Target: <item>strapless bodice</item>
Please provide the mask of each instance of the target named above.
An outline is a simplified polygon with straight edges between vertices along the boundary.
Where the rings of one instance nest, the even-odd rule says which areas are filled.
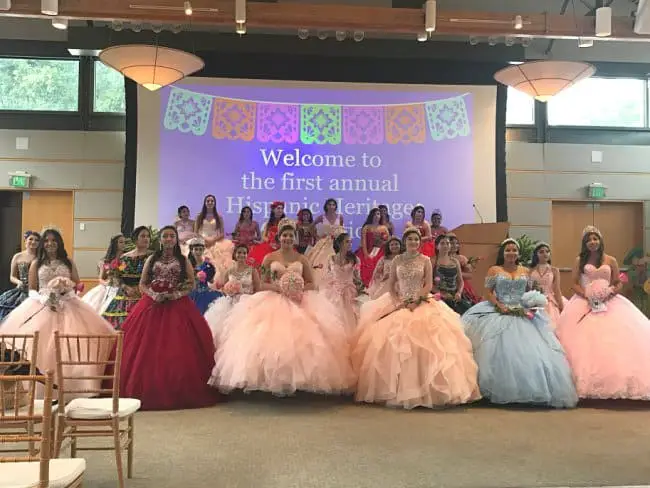
[[[71,274],[70,269],[62,262],[58,260],[54,260],[49,263],[41,265],[38,271],[38,277],[39,289],[45,289],[51,280],[58,277],[70,278]]]
[[[301,275],[302,277],[303,269],[303,264],[299,261],[295,261],[286,266],[282,263],[278,261],[273,261],[270,266],[271,271],[277,273],[277,280],[284,274],[288,271],[291,271]]]
[[[581,276],[581,283],[583,287],[587,286],[587,285],[596,280],[606,280],[607,282],[611,282],[611,269],[609,265],[603,264],[598,268],[590,264],[586,264],[584,268],[583,272]]]

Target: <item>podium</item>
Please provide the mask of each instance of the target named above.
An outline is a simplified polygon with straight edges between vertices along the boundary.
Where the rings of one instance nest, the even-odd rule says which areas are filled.
[[[473,257],[480,257],[481,259],[475,266],[472,281],[472,285],[477,294],[484,296],[484,281],[488,270],[491,266],[495,265],[500,243],[508,237],[510,226],[509,222],[500,222],[496,223],[470,224],[464,224],[451,231],[458,237],[461,246],[460,253],[468,258]]]

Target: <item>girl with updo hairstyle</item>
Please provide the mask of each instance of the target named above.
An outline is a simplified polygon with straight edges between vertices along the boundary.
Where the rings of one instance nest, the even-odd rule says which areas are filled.
[[[16,287],[5,292],[0,295],[0,322],[12,311],[22,303],[28,297],[28,278],[30,263],[35,259],[40,237],[39,233],[27,230],[24,234],[23,238],[25,249],[15,254],[12,258],[10,266],[10,272],[9,281]]]

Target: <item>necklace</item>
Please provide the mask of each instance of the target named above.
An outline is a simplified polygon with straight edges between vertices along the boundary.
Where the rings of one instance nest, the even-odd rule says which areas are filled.
[[[412,251],[408,251],[404,253],[405,257],[406,258],[410,260],[417,258],[419,255],[420,254],[419,251],[411,252]]]

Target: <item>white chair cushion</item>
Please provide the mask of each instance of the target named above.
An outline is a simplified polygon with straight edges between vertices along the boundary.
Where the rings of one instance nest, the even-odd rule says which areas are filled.
[[[38,486],[40,462],[17,462],[15,463],[4,463],[0,464],[0,488],[34,488]],[[82,458],[65,458],[61,459],[52,459],[49,463],[49,488],[64,488],[68,486],[85,472],[86,468],[86,461]]]
[[[66,417],[73,419],[86,420],[91,420],[108,419],[112,417],[112,398],[78,398],[69,402],[65,408]],[[123,418],[132,415],[140,409],[141,405],[140,400],[131,398],[119,398],[118,417]]]
[[[34,415],[42,415],[44,407],[44,400],[34,400]],[[29,406],[24,406],[19,409],[19,415],[24,415],[24,416],[28,415],[29,411]],[[14,409],[15,408],[11,407],[5,411],[5,415],[14,415]],[[52,413],[54,414],[58,408],[58,404],[56,405],[52,405]]]

